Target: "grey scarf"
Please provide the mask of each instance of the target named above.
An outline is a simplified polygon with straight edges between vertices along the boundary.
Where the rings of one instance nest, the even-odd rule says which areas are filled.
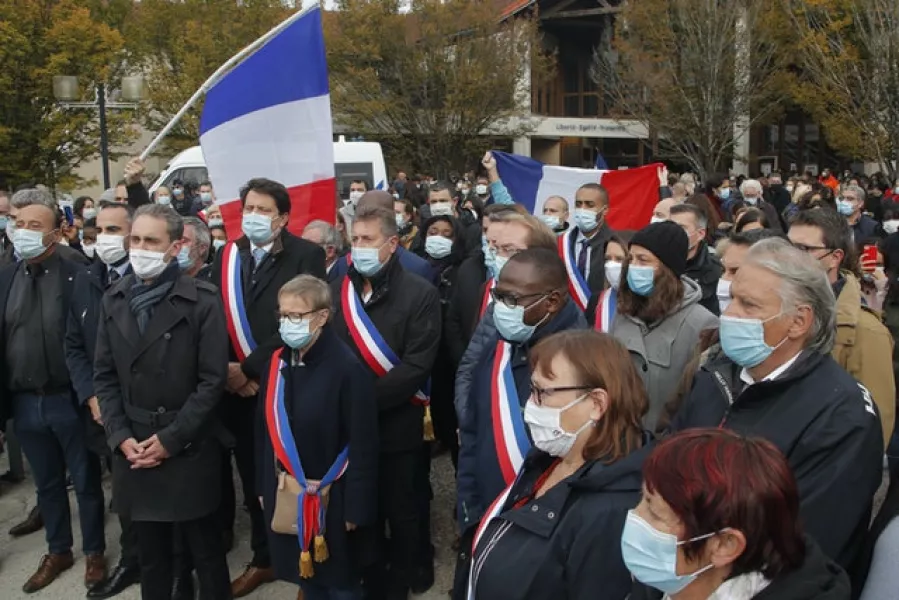
[[[140,335],[143,336],[156,306],[171,290],[179,274],[178,262],[173,260],[158,278],[149,284],[144,284],[139,279],[131,289],[131,297],[129,301],[129,306],[136,319]]]

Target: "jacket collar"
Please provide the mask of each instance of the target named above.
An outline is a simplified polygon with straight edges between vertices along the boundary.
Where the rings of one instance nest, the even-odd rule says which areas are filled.
[[[849,271],[841,271],[840,275],[844,278],[845,282],[836,303],[836,309],[837,313],[836,318],[837,326],[857,327],[861,310],[861,292],[858,280]]]
[[[393,254],[379,272],[369,279],[372,290],[372,294],[368,304],[375,302],[387,295],[390,291],[391,285],[403,270],[400,264],[398,253],[400,249],[398,247],[396,252]],[[354,265],[350,265],[348,275],[359,293],[361,294],[365,278],[355,269]]]
[[[825,358],[820,352],[804,350],[795,361],[792,366],[774,380],[761,381],[749,386],[754,390],[766,389],[765,398],[769,397],[769,393],[774,393],[782,387],[786,387],[805,377],[815,370]],[[744,386],[739,376],[743,368],[737,365],[722,353],[721,358],[712,364],[704,365],[701,369],[712,374],[717,380],[719,375],[731,390],[741,390]],[[735,397],[740,394],[734,394]]]
[[[180,273],[175,280],[172,288],[167,296],[172,297],[177,296],[192,302],[196,302],[198,298],[196,286],[191,278]],[[108,293],[114,296],[123,297],[127,297],[136,282],[136,276],[133,272],[129,272],[129,274],[123,277],[112,286]]]

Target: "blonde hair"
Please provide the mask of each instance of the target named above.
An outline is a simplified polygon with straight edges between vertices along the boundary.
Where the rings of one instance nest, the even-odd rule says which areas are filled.
[[[526,226],[529,230],[529,238],[527,244],[528,248],[536,248],[541,247],[556,250],[557,246],[557,238],[554,232],[550,228],[537,218],[530,214],[523,214],[512,211],[504,211],[495,213],[489,215],[490,223],[520,223]]]

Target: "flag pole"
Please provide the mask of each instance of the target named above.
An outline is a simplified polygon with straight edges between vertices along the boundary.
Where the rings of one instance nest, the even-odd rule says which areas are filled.
[[[259,38],[252,42],[232,57],[216,70],[199,88],[149,144],[140,155],[140,160],[145,161],[148,157],[188,111],[193,107],[204,94],[232,69],[270,40],[311,10],[320,8],[318,3],[307,7],[290,16]]]

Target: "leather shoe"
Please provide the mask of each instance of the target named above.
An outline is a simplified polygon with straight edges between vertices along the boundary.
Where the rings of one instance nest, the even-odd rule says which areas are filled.
[[[90,589],[97,584],[105,579],[107,575],[107,565],[105,557],[103,554],[86,555],[84,583],[86,588]]]
[[[32,593],[44,588],[54,581],[60,574],[73,566],[74,560],[71,552],[64,554],[45,554],[42,558],[37,570],[28,580],[22,588],[25,593]]]
[[[251,593],[263,584],[271,582],[275,580],[274,568],[262,568],[249,565],[241,575],[231,583],[232,597],[237,598],[245,596]]]
[[[100,599],[110,598],[119,594],[127,588],[140,582],[140,571],[138,567],[134,566],[126,566],[119,563],[108,577],[91,588],[87,594],[87,598]]]
[[[9,530],[9,534],[13,537],[19,537],[33,533],[40,530],[44,527],[44,523],[38,507],[36,505],[29,513],[28,517],[22,522],[14,526]]]
[[[194,600],[195,596],[194,591],[194,583],[192,573],[188,572],[174,578],[171,600]]]

